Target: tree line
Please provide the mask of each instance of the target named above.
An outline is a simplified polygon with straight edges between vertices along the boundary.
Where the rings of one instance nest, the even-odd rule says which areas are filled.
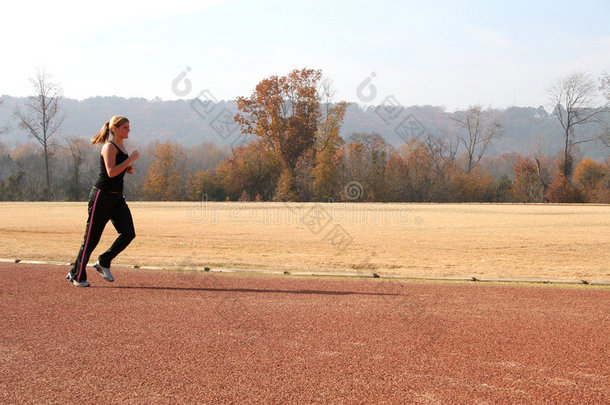
[[[282,201],[445,202],[587,202],[610,203],[610,158],[603,163],[576,156],[574,173],[567,182],[562,173],[562,151],[554,156],[540,156],[506,153],[496,157],[483,157],[474,169],[467,173],[467,155],[458,156],[444,155],[434,145],[415,138],[398,148],[389,145],[377,134],[353,134],[349,141],[333,140],[338,144],[315,155],[307,154],[298,159],[288,179],[280,159],[259,140],[230,150],[218,148],[213,143],[204,143],[188,149],[178,143],[166,142],[137,146],[141,155],[133,175],[126,177],[126,195],[130,200],[193,201],[201,200],[218,201]],[[99,172],[99,150],[88,146],[88,139],[70,139],[69,144],[54,146],[50,155],[52,194],[50,200],[84,201]],[[43,149],[31,141],[11,150],[0,143],[0,201],[47,201]]]
[[[418,125],[417,117],[412,117],[404,133],[405,143],[399,146],[390,145],[377,133],[352,133],[345,137],[339,135],[348,103],[334,102],[332,87],[319,70],[304,69],[291,71],[287,76],[272,76],[261,81],[250,96],[237,98],[238,113],[232,118],[242,133],[250,135],[251,141],[229,147],[221,147],[205,142],[190,148],[170,141],[136,145],[141,153],[134,175],[127,178],[126,195],[133,200],[285,201],[452,202],[610,202],[610,157],[599,163],[581,155],[578,146],[588,140],[579,136],[579,126],[593,123],[599,126],[598,137],[608,145],[608,126],[601,118],[608,109],[608,105],[597,107],[593,102],[595,90],[601,90],[606,102],[610,101],[608,74],[603,75],[597,88],[587,75],[576,73],[558,81],[549,88],[549,97],[556,106],[553,113],[563,129],[564,145],[556,155],[506,153],[496,157],[487,156],[488,148],[502,136],[506,124],[498,120],[493,111],[477,105],[453,115],[452,127],[431,132]],[[99,151],[88,146],[88,139],[74,138],[59,141],[52,138],[63,120],[56,106],[60,96],[46,75],[40,72],[35,81],[37,92],[29,107],[15,112],[16,121],[30,136],[31,141],[18,144],[12,149],[0,142],[0,200],[84,200],[99,171]],[[40,110],[41,93],[46,99],[44,105],[53,108],[41,118],[35,114]],[[394,106],[382,106],[389,114]]]

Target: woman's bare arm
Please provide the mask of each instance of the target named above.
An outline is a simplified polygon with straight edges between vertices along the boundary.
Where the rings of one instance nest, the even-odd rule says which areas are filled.
[[[111,178],[115,177],[124,171],[128,167],[130,166],[132,162],[138,159],[139,155],[138,151],[134,151],[126,160],[121,163],[117,165],[116,162],[116,156],[118,153],[118,149],[113,145],[106,143],[102,148],[101,155],[103,156],[106,170],[107,174]]]

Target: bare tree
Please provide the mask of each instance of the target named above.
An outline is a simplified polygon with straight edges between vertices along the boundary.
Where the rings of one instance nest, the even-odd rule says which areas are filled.
[[[332,86],[332,82],[329,78],[324,78],[318,83],[317,94],[320,106],[320,113],[318,117],[318,121],[317,130],[315,134],[315,146],[314,150],[317,152],[323,152],[327,147],[331,139],[331,134],[335,131],[338,133],[346,111],[350,103],[345,102],[333,103],[333,99],[337,92]]]
[[[0,126],[0,135],[5,134],[3,133],[7,132],[10,128],[8,124],[4,126]],[[0,107],[4,101],[3,99],[0,99]]]
[[[606,100],[606,109],[610,111],[610,74],[607,72],[603,72],[600,80],[601,84],[599,89],[601,90]],[[601,134],[600,134],[599,138],[606,147],[610,147],[610,122],[604,122]]]
[[[458,147],[459,145],[459,138],[455,137],[453,140],[444,130],[439,130],[436,135],[426,131],[423,141],[424,149],[427,155],[434,164],[438,173],[442,175],[447,164],[451,164],[455,161]]]
[[[44,151],[44,159],[46,174],[46,185],[45,196],[48,201],[51,195],[50,174],[49,166],[50,142],[51,138],[55,135],[62,124],[65,117],[61,112],[59,101],[62,95],[62,90],[58,85],[52,82],[50,75],[45,72],[40,70],[36,72],[36,77],[30,80],[34,87],[35,91],[35,96],[30,96],[23,107],[17,107],[14,114],[18,121],[21,128],[25,130],[40,143]]]
[[[564,157],[562,171],[566,179],[572,174],[572,161],[573,157],[571,151],[575,145],[593,140],[594,138],[576,140],[577,136],[575,130],[578,125],[590,123],[599,123],[602,113],[606,110],[605,106],[597,107],[594,104],[594,99],[597,94],[597,89],[595,83],[587,73],[576,72],[556,81],[552,86],[547,89],[550,101],[554,109],[553,113],[560,123],[563,129],[564,145]]]
[[[71,170],[73,183],[70,188],[73,193],[74,201],[79,201],[81,192],[81,175],[82,171],[81,168],[84,162],[84,156],[87,151],[89,144],[87,139],[74,137],[67,140],[67,148],[69,152],[71,160],[70,170]]]
[[[482,157],[493,141],[500,138],[504,131],[503,126],[500,122],[494,118],[491,111],[485,111],[481,106],[477,105],[469,107],[465,112],[456,112],[453,119],[457,124],[465,129],[465,134],[459,136],[459,142],[465,146],[467,153],[468,161],[466,174],[470,173],[478,164]]]

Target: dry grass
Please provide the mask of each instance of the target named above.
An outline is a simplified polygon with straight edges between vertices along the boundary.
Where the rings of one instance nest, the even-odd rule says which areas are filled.
[[[114,263],[146,265],[185,265],[291,271],[370,272],[416,276],[453,276],[610,279],[610,206],[480,205],[354,204],[212,203],[182,203],[130,202],[138,237]],[[85,203],[0,203],[0,257],[68,261],[73,261],[82,242],[87,213]],[[92,260],[109,246],[117,234],[109,224]]]

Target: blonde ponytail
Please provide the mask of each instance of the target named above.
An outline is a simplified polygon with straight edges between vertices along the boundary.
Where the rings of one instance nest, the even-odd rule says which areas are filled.
[[[97,134],[93,137],[91,139],[90,145],[100,144],[101,143],[105,143],[108,139],[110,132],[110,125],[108,121],[102,128],[98,134]]]
[[[111,133],[112,127],[116,126],[120,126],[129,121],[126,117],[120,116],[113,116],[102,128],[98,134],[91,138],[90,145],[101,144],[105,143],[108,139]]]

